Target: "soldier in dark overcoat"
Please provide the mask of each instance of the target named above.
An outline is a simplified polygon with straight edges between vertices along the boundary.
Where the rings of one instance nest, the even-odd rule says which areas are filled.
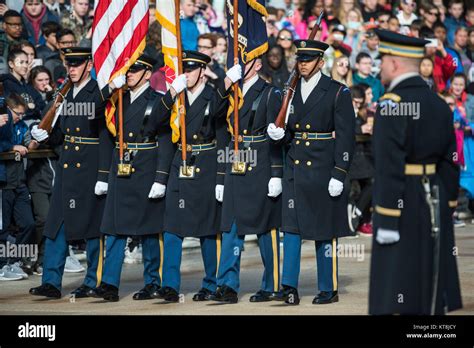
[[[283,174],[283,157],[281,145],[270,142],[266,134],[267,125],[275,121],[281,105],[281,92],[259,77],[258,73],[262,66],[261,58],[257,57],[246,62],[242,89],[243,103],[239,111],[238,155],[234,151],[234,139],[229,143],[222,160],[226,162],[226,166],[223,185],[216,186],[216,197],[223,202],[221,228],[223,232],[222,241],[222,250],[218,273],[218,290],[212,300],[233,303],[238,302],[241,250],[242,252],[245,235],[256,234],[264,266],[264,273],[260,290],[250,297],[251,302],[269,301],[269,295],[279,287],[279,229],[281,221],[281,178]],[[239,81],[242,74],[235,70],[226,72],[231,81]],[[229,128],[233,135],[234,119],[233,109],[229,108],[232,112],[228,116]]]
[[[123,96],[123,129],[124,155],[121,161],[119,151],[119,136],[114,145],[115,149],[111,157],[111,166],[97,183],[96,189],[99,193],[107,192],[106,204],[101,226],[101,230],[106,236],[105,250],[106,254],[101,285],[89,291],[87,295],[109,301],[118,301],[121,270],[125,254],[126,241],[128,236],[140,236],[142,241],[144,268],[144,287],[133,295],[133,299],[138,300],[152,299],[151,294],[159,288],[161,283],[162,236],[165,208],[165,196],[171,162],[175,149],[171,139],[171,130],[169,122],[170,112],[175,94],[160,95],[151,88],[149,82],[156,60],[143,53],[127,71],[126,78],[128,90]],[[113,80],[111,88],[121,87],[125,80],[123,75]]]
[[[228,96],[222,80],[217,90],[205,82],[205,69],[211,58],[205,54],[194,51],[183,51],[183,69],[187,78],[187,85],[185,97],[186,142],[187,162],[189,175],[183,175],[181,142],[180,141],[172,163],[166,198],[166,208],[163,238],[164,242],[163,280],[161,290],[156,295],[166,301],[174,302],[179,300],[181,256],[183,237],[194,237],[200,239],[205,275],[201,288],[192,298],[196,301],[203,301],[216,291],[216,278],[221,240],[220,230],[221,204],[215,199],[215,188],[218,178],[218,173],[225,164],[217,162],[218,150],[224,148],[227,142],[221,140],[228,138],[225,121],[228,103]]]
[[[452,114],[447,104],[433,92],[419,74],[419,64],[424,55],[424,46],[428,41],[387,31],[379,30],[380,50],[382,54],[381,74],[382,82],[389,86],[378,107],[374,122],[373,149],[375,164],[375,177],[373,203],[374,207],[374,236],[372,250],[369,295],[369,314],[406,314],[415,315],[442,314],[462,307],[458,271],[457,267],[452,215],[456,206],[459,181],[459,169],[455,162],[457,156]]]
[[[49,211],[44,230],[45,242],[45,250],[43,267],[42,286],[30,289],[30,294],[56,298],[61,296],[61,283],[66,258],[69,254],[68,242],[83,239],[87,240],[87,273],[83,284],[72,293],[76,298],[86,297],[87,290],[100,284],[103,253],[100,225],[105,204],[105,195],[96,195],[94,188],[97,181],[110,166],[110,147],[99,146],[99,142],[111,144],[112,140],[107,129],[104,114],[106,98],[99,89],[96,81],[91,78],[92,56],[90,48],[73,47],[65,49],[65,55],[69,78],[74,85],[68,92],[57,114],[51,135],[36,126],[32,128],[31,134],[37,141],[44,142],[51,146],[62,146],[57,168]]]
[[[338,302],[337,239],[350,234],[347,216],[347,208],[350,185],[347,175],[353,154],[355,140],[355,116],[349,89],[344,85],[323,74],[320,70],[324,64],[322,57],[328,45],[322,42],[311,40],[296,40],[298,67],[301,78],[297,85],[289,110],[286,131],[271,124],[268,132],[272,139],[289,145],[283,182],[282,229],[284,236],[282,290],[274,294],[273,299],[293,305],[300,303],[297,290],[300,267],[301,247],[301,239],[315,241],[319,294],[313,299],[313,304]]]

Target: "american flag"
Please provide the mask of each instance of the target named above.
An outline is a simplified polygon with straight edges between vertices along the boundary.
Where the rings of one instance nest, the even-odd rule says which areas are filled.
[[[117,76],[121,74],[125,74],[128,69],[137,59],[141,54],[145,48],[145,40],[149,25],[149,4],[148,0],[95,0],[94,7],[94,13],[92,44],[92,50],[98,85],[101,89]],[[107,126],[111,133],[116,135],[115,119],[115,106],[117,97],[115,94],[108,105],[106,110]]]

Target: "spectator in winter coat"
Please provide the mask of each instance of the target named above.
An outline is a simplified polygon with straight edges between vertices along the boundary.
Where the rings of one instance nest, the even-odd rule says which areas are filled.
[[[425,50],[426,56],[432,59],[434,63],[433,77],[436,85],[437,90],[440,92],[445,90],[447,86],[449,80],[455,72],[456,68],[453,58],[445,49],[442,41],[438,40],[433,43],[425,45]]]
[[[28,59],[26,53],[19,49],[14,49],[10,51],[8,58],[8,62],[10,70],[10,74],[4,76],[4,91],[6,98],[11,94],[15,94],[22,97],[27,107],[25,114],[25,119],[38,118],[45,105],[45,104],[41,96],[25,79],[28,69]]]
[[[450,0],[448,7],[449,16],[446,17],[444,23],[447,28],[447,37],[448,45],[452,46],[454,45],[455,31],[460,27],[466,27],[466,20],[462,17],[464,10],[464,4],[463,0]]]
[[[41,29],[42,24],[48,21],[58,22],[58,18],[48,10],[41,0],[26,0],[23,9],[21,13],[26,30],[28,34],[29,41],[36,46],[44,44],[46,40],[42,34]]]

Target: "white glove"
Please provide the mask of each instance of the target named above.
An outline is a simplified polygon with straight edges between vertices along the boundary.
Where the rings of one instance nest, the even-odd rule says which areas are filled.
[[[380,244],[392,244],[398,242],[400,238],[400,235],[398,231],[380,228],[377,230],[376,237],[376,241]]]
[[[171,83],[171,87],[174,89],[177,94],[181,93],[187,86],[187,78],[185,74],[180,74],[182,75],[177,76],[173,82]]]
[[[282,190],[282,180],[281,178],[273,177],[269,180],[268,187],[268,196],[271,197],[276,197],[281,194]]]
[[[31,130],[31,134],[33,138],[39,142],[41,142],[47,139],[49,136],[47,131],[39,128],[38,127],[37,125],[34,125]]]
[[[123,87],[125,85],[126,81],[126,76],[124,75],[119,75],[112,80],[113,88],[115,89],[119,89]]]
[[[342,193],[343,189],[343,182],[333,178],[332,177],[329,183],[328,188],[328,189],[330,196],[334,197],[338,196]]]
[[[107,194],[108,187],[108,183],[100,181],[97,181],[95,186],[95,190],[94,190],[96,195],[100,196],[101,195]]]
[[[272,140],[278,140],[282,139],[285,135],[285,131],[283,128],[277,127],[274,123],[270,123],[268,127],[267,128],[267,133]]]
[[[225,185],[217,184],[215,188],[215,192],[216,200],[219,202],[223,202],[224,186]]]
[[[233,82],[231,83],[235,83],[238,81],[242,79],[242,68],[240,64],[236,64],[238,65],[235,65],[226,72],[226,76]]]
[[[153,199],[161,198],[165,196],[166,189],[166,185],[165,185],[155,182],[152,186],[148,196],[148,198]]]

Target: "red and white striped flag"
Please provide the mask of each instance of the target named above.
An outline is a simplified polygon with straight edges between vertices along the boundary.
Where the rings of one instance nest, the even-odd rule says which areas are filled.
[[[162,27],[162,50],[164,57],[164,64],[165,62],[164,70],[166,78],[167,88],[169,89],[170,85],[175,79],[178,69],[177,37],[176,35],[175,4],[174,0],[156,0],[156,10],[155,14],[158,21]],[[177,104],[175,102],[170,120],[170,125],[172,129],[172,142],[178,142],[180,133],[179,128],[179,122]]]
[[[95,0],[94,7],[94,13],[92,44],[92,50],[98,85],[101,89],[117,76],[120,74],[125,74],[128,69],[138,58],[142,53],[145,47],[145,40],[149,25],[149,5],[148,0]],[[116,135],[115,118],[115,105],[117,98],[115,94],[107,106],[106,112],[107,126],[113,135]]]

